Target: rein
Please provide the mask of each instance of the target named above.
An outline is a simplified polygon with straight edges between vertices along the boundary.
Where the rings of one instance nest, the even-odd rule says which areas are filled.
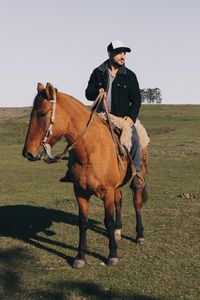
[[[102,92],[100,91],[98,96],[97,97],[94,101],[92,106],[90,116],[85,129],[83,131],[78,137],[71,145],[67,145],[63,152],[53,157],[52,158],[51,151],[51,145],[47,143],[46,143],[49,136],[52,135],[52,131],[55,119],[56,105],[57,103],[56,94],[54,95],[54,99],[50,100],[49,101],[53,104],[52,111],[50,119],[49,126],[46,131],[45,135],[41,142],[41,146],[42,145],[44,150],[48,157],[43,159],[47,164],[54,163],[60,160],[72,149],[73,149],[78,142],[85,134],[88,130],[92,122],[94,115],[102,101],[104,107],[107,118],[108,123],[112,138],[114,143],[115,149],[117,156],[119,169],[123,164],[122,165],[123,155],[123,151],[119,142],[114,132],[113,127],[107,106],[103,90]],[[129,151],[127,151],[127,154],[129,158],[132,172],[132,177],[135,173],[135,168],[131,157]]]
[[[69,145],[67,145],[63,152],[53,157],[52,158],[51,152],[51,148],[50,144],[46,143],[47,140],[50,135],[52,135],[52,131],[55,118],[56,104],[57,103],[55,94],[54,99],[50,100],[49,100],[52,104],[53,102],[52,113],[50,119],[49,127],[47,129],[44,137],[41,142],[42,147],[43,145],[44,150],[48,157],[44,159],[43,160],[48,164],[57,162],[57,161],[62,159],[65,155],[67,153],[72,149],[74,148],[77,143],[85,134],[88,130],[90,126],[93,119],[94,114],[97,110],[100,104],[104,98],[103,92],[100,92],[93,104],[91,109],[91,113],[87,124],[85,129],[84,130],[78,137],[74,142],[73,144]]]

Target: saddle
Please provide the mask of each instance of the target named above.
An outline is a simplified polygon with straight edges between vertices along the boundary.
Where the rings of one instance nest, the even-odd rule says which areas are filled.
[[[107,115],[107,113],[101,112],[102,113],[98,113],[98,114],[101,119],[108,127],[111,132],[111,133],[115,147],[118,159],[119,169],[122,165],[122,161],[123,161],[128,158],[130,168],[131,168],[132,173],[132,177],[136,174],[136,170],[131,156],[130,153],[131,145],[132,147],[131,140],[131,128],[127,122],[122,118],[121,117],[117,117],[111,114]]]
[[[131,128],[123,118],[114,116],[115,115],[109,114],[110,119],[114,134],[115,134],[116,140],[120,153],[122,152],[122,155],[125,151],[126,152],[131,150],[132,143],[131,145],[131,137],[132,133],[131,132]],[[108,119],[106,113],[102,112],[100,113],[98,113],[98,114],[104,123],[110,128],[110,123],[109,125]]]
[[[98,113],[98,114],[101,119],[109,128],[112,127],[113,135],[112,135],[115,145],[119,163],[120,163],[121,159],[123,160],[128,158],[129,159],[129,163],[132,170],[132,174],[135,174],[136,171],[131,157],[130,152],[132,146],[131,142],[132,130],[130,126],[123,118],[115,116],[109,113],[105,112],[100,112],[102,113]],[[147,145],[149,144],[150,140],[146,130],[139,120],[138,119],[134,125],[137,131],[139,137],[141,149],[142,158],[146,168],[147,170]],[[110,119],[110,123],[108,119],[108,117]]]

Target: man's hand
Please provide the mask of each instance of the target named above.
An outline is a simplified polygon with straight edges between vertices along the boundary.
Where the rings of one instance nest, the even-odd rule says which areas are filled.
[[[126,120],[126,121],[130,126],[134,125],[134,123],[132,119],[130,117],[126,116],[125,115],[124,120]]]
[[[105,99],[106,97],[106,93],[104,89],[102,88],[100,88],[99,91],[99,93],[102,93],[104,97]]]

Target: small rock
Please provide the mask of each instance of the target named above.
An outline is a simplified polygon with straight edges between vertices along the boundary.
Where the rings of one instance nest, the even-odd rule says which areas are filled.
[[[184,192],[180,194],[179,197],[181,197],[183,199],[188,199],[193,198],[193,195],[192,194],[187,192]]]

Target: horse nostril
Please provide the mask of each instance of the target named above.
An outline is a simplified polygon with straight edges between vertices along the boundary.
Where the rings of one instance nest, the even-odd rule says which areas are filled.
[[[23,156],[29,160],[33,161],[34,160],[35,160],[34,156],[30,153],[24,150],[23,149],[22,154]]]

